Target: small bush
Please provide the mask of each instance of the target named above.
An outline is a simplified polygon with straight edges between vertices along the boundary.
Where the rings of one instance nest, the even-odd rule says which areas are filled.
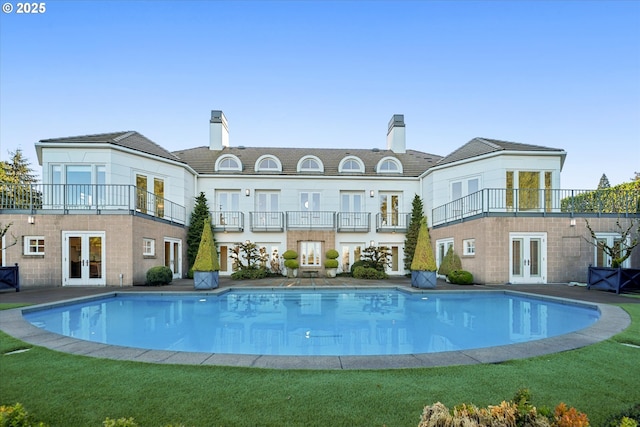
[[[103,427],[138,427],[138,425],[132,417],[128,418],[122,417],[118,419],[110,419],[108,416],[103,422]]]
[[[339,256],[339,254],[337,250],[333,249],[329,249],[326,253],[325,255],[327,259],[337,259]]]
[[[385,279],[388,277],[386,273],[371,267],[357,266],[353,271],[353,277],[360,279]]]
[[[294,270],[299,268],[299,264],[297,260],[295,259],[286,259],[284,263],[284,266],[288,269]]]
[[[617,427],[623,425],[623,419],[626,418],[629,420],[634,420],[638,424],[640,424],[640,403],[638,403],[633,406],[621,412],[610,417],[604,422],[603,427]],[[625,424],[625,427],[629,425],[630,424]],[[630,423],[627,420],[626,423]]]
[[[268,271],[265,269],[242,269],[244,270],[239,270],[231,274],[231,278],[235,280],[261,279],[268,276]]]
[[[21,403],[16,403],[14,406],[8,406],[4,405],[0,406],[0,427],[45,427],[46,425],[41,422],[34,422]]]
[[[292,250],[286,250],[282,255],[282,257],[286,260],[292,260],[297,258],[298,257],[298,253],[296,251]]]
[[[146,284],[152,286],[159,286],[166,285],[172,282],[172,278],[173,274],[170,268],[166,266],[156,266],[149,269],[146,274]]]
[[[324,264],[326,268],[337,268],[339,264],[339,263],[337,259],[329,259],[325,260]]]
[[[450,282],[454,284],[465,285],[473,284],[473,276],[470,272],[462,270],[454,270],[449,272],[448,278]]]
[[[351,274],[354,275],[355,269],[358,267],[371,267],[371,265],[368,261],[362,260],[360,260],[355,262],[351,265],[350,270]]]

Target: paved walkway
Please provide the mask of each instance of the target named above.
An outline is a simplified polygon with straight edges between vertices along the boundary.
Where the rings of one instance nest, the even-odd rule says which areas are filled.
[[[576,333],[524,343],[497,347],[449,352],[390,356],[273,356],[195,353],[151,350],[113,346],[79,340],[47,332],[24,321],[21,309],[6,310],[0,311],[0,329],[9,334],[28,343],[74,354],[113,359],[161,363],[220,365],[291,369],[374,369],[439,366],[484,363],[497,363],[508,360],[530,357],[578,348],[607,339],[627,328],[631,320],[624,310],[612,305],[620,303],[640,303],[640,299],[622,295],[563,284],[529,285],[486,285],[458,286],[439,281],[436,290],[418,290],[411,288],[409,278],[401,276],[379,281],[360,281],[349,277],[327,278],[274,278],[251,281],[235,281],[225,277],[220,278],[220,290],[231,287],[249,287],[272,288],[295,287],[367,288],[384,287],[404,288],[408,291],[431,292],[450,290],[471,292],[487,290],[503,290],[523,292],[555,298],[583,301],[596,305],[601,312],[601,318],[596,324]],[[193,290],[193,280],[184,279],[174,281],[171,285],[159,287],[62,287],[0,292],[0,303],[17,303],[40,304],[115,292],[203,292]]]

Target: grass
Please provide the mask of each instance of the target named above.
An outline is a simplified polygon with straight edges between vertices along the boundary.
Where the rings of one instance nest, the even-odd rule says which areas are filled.
[[[609,340],[580,349],[535,358],[485,365],[373,371],[306,371],[204,366],[164,365],[100,359],[71,355],[37,347],[25,352],[7,355],[8,351],[31,346],[0,332],[0,404],[22,403],[35,418],[52,426],[100,426],[105,418],[133,417],[142,426],[165,426],[171,424],[190,426],[325,426],[417,426],[423,406],[439,401],[450,407],[463,402],[484,406],[512,398],[517,389],[527,386],[532,392],[534,405],[553,408],[561,401],[588,414],[593,426],[601,425],[607,417],[640,402],[640,349],[619,343],[640,344],[640,304],[623,304],[632,317],[631,328]]]

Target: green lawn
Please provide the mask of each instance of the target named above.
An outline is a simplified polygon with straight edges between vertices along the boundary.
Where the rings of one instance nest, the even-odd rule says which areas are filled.
[[[640,402],[640,348],[620,344],[622,342],[640,345],[640,304],[624,304],[623,308],[631,314],[633,322],[629,329],[610,340],[577,350],[535,358],[488,365],[372,371],[302,371],[202,366],[165,365],[115,361],[70,355],[36,347],[27,352],[5,355],[9,351],[30,346],[0,332],[0,404],[22,403],[35,418],[52,426],[100,426],[105,418],[133,417],[142,426],[162,426],[180,424],[187,426],[417,426],[423,406],[439,401],[450,407],[463,402],[484,406],[510,399],[519,388],[526,387],[532,391],[534,405],[552,407],[562,401],[588,414],[593,426],[598,426],[609,416]]]

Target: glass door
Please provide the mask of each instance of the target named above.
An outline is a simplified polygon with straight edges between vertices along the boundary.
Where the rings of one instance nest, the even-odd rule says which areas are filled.
[[[166,238],[164,242],[164,265],[170,268],[172,272],[172,277],[177,279],[182,277],[181,273],[182,269],[181,244],[181,240],[177,239],[172,239]]]
[[[105,272],[105,252],[104,248],[105,232],[63,232],[63,286],[86,285],[91,285],[102,286],[106,285]]]
[[[510,283],[546,283],[546,233],[510,233],[510,251],[509,255],[510,269],[510,275],[509,279]]]

